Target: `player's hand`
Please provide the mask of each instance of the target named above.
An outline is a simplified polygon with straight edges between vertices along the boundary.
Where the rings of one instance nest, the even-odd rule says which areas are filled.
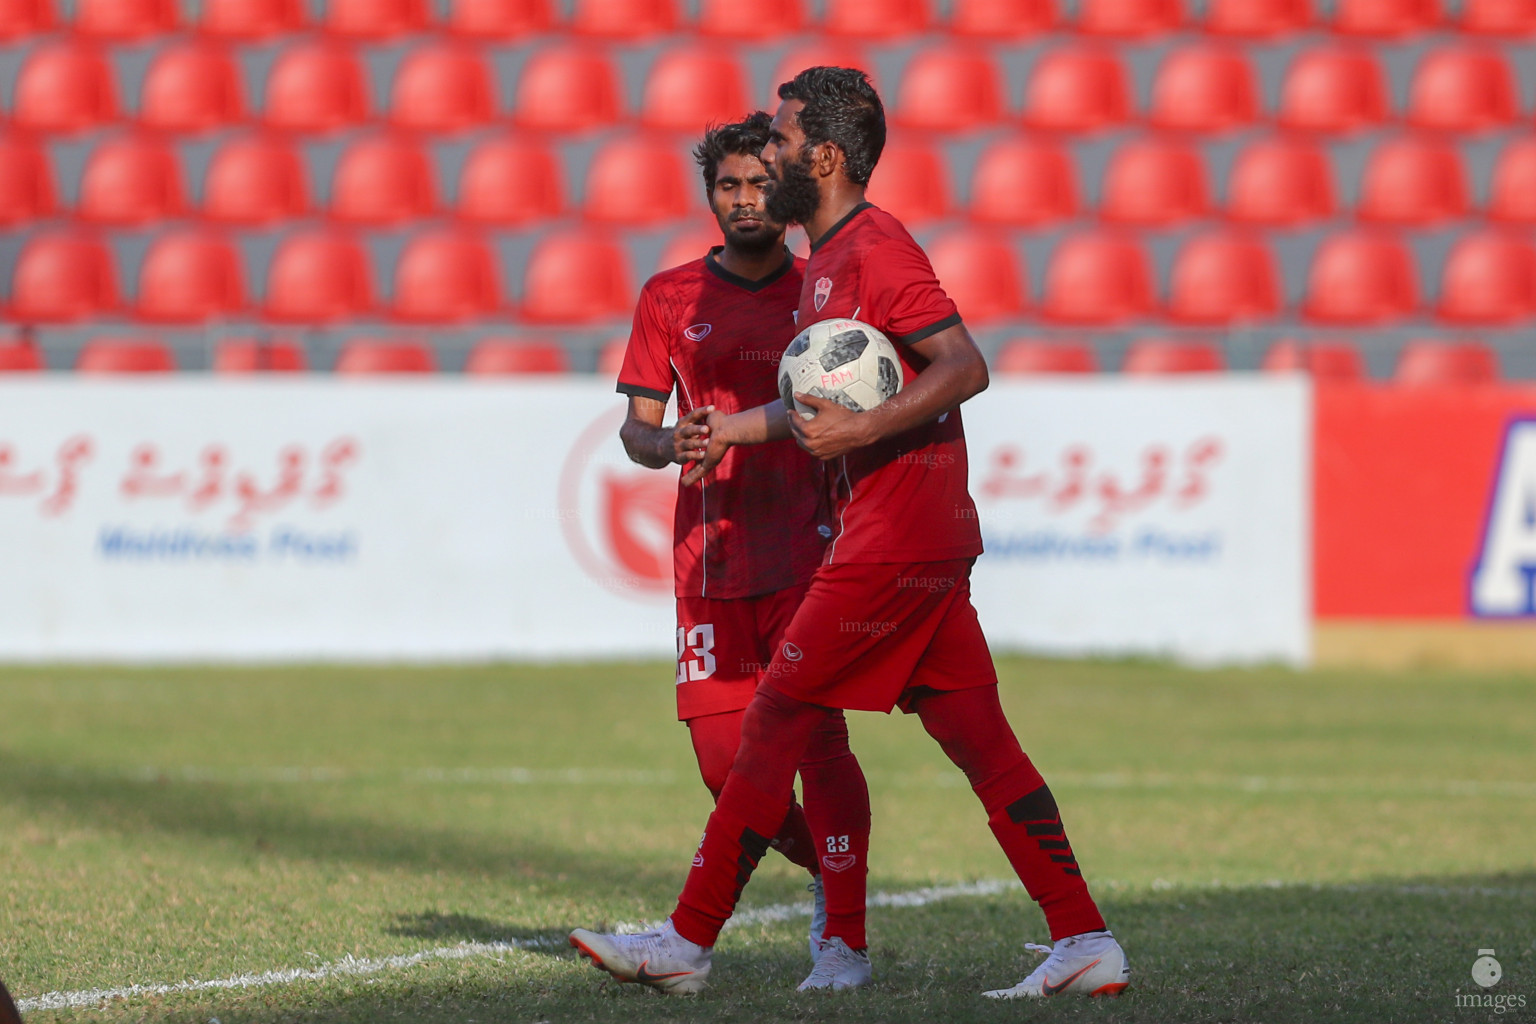
[[[824,461],[834,459],[867,445],[874,439],[868,435],[868,413],[856,413],[831,400],[806,394],[795,393],[796,401],[815,410],[815,417],[806,420],[796,411],[789,415],[790,427],[799,446],[812,455]]]
[[[704,458],[708,443],[710,429],[704,421],[715,410],[713,405],[696,408],[678,421],[673,430],[672,438],[673,446],[672,461],[679,465]]]
[[[706,433],[707,440],[697,455],[693,456],[695,463],[681,478],[682,484],[690,486],[702,480],[718,465],[732,445],[725,426],[726,414],[713,411],[714,407],[710,405],[707,421],[702,428]]]

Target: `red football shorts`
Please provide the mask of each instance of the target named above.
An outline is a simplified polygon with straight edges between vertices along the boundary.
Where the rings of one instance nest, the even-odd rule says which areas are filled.
[[[995,668],[970,597],[969,578],[973,558],[937,562],[824,564],[817,570],[765,674],[764,684],[803,702],[844,709],[889,712],[898,705],[909,711],[908,701],[919,689],[956,690],[997,684]]]
[[[787,626],[806,593],[808,583],[778,591],[741,599],[677,598],[677,701],[679,721],[746,708],[764,672],[769,668]]]

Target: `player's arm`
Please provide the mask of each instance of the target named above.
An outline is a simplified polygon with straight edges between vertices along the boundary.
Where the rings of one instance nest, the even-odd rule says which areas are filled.
[[[704,406],[694,409],[672,426],[663,426],[666,403],[646,396],[632,395],[629,399],[627,416],[620,430],[620,438],[631,460],[648,468],[660,469],[675,463],[680,464],[704,458],[710,429],[703,421],[714,411],[714,406]]]
[[[682,482],[689,485],[704,478],[723,458],[730,447],[788,439],[792,436],[787,409],[780,400],[734,414],[715,412],[709,416],[705,425],[707,436],[702,456],[694,455],[700,461],[683,475]]]

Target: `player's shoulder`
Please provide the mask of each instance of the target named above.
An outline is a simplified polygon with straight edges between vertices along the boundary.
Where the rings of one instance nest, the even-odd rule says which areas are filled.
[[[861,262],[866,261],[875,253],[884,253],[896,250],[913,250],[921,252],[921,248],[900,220],[881,208],[867,203],[859,208],[846,224],[840,233],[848,234],[849,254]]]
[[[658,271],[649,278],[642,287],[642,295],[656,299],[667,298],[696,289],[710,278],[704,256],[676,266]]]

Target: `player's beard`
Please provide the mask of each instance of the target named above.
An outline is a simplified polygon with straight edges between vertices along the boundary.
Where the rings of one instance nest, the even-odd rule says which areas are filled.
[[[777,162],[775,184],[765,201],[765,210],[772,220],[782,223],[806,224],[818,210],[821,200],[819,187],[810,174],[808,162],[801,159],[787,160],[781,159]]]
[[[747,255],[757,255],[768,252],[783,245],[783,227],[765,217],[760,219],[760,226],[755,232],[741,233],[736,231],[731,221],[727,222],[725,233],[732,249]]]

